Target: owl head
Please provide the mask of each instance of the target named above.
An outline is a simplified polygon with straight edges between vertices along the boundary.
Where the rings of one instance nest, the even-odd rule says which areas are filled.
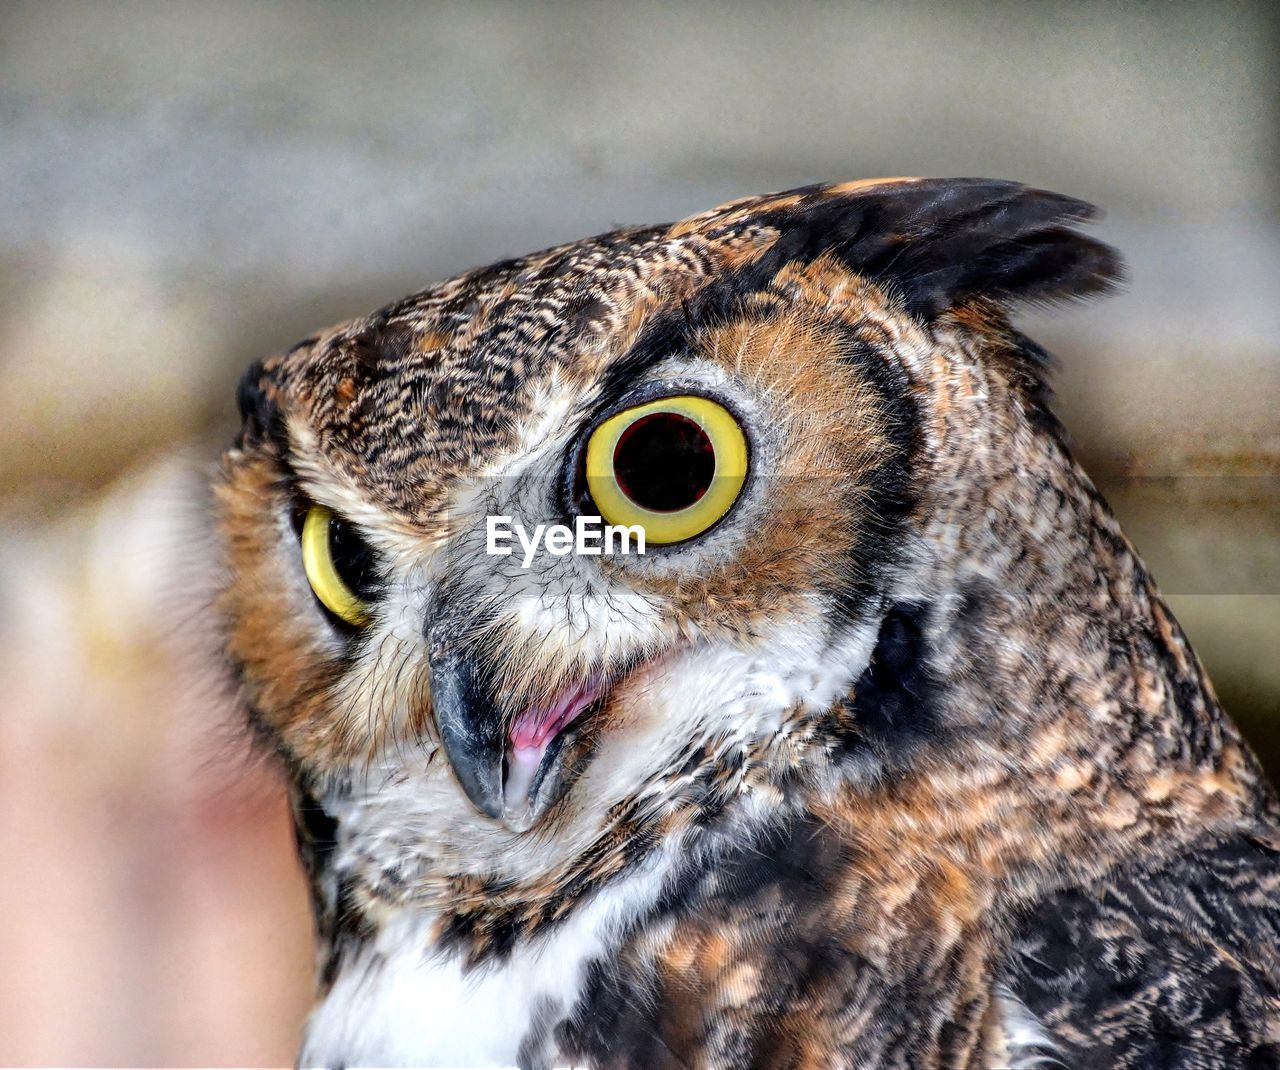
[[[994,560],[1024,551],[1041,520],[1009,518],[1065,459],[1044,400],[1043,353],[1008,325],[1009,305],[1087,296],[1110,288],[1121,273],[1114,253],[1074,229],[1093,212],[1078,200],[1004,181],[900,179],[822,186],[734,202],[674,224],[621,230],[459,275],[252,366],[239,388],[243,433],[226,456],[220,495],[226,564],[226,644],[258,732],[286,761],[301,818],[340,828],[348,865],[362,871],[362,902],[428,901],[507,889],[554,912],[557,894],[623,868],[674,830],[705,825],[736,801],[747,807],[777,803],[791,783],[831,776],[877,778],[915,761],[945,762],[948,733],[982,733],[978,723],[915,722],[876,693],[878,667],[934,626],[910,607],[959,599],[956,577],[989,575]]]

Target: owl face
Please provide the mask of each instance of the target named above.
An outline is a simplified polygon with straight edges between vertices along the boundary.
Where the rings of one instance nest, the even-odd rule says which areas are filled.
[[[894,180],[805,190],[732,204],[671,226],[617,232],[463,275],[307,341],[252,368],[241,385],[242,440],[227,456],[220,500],[229,579],[223,599],[228,645],[257,728],[284,757],[292,774],[350,826],[381,830],[361,848],[394,868],[396,894],[426,896],[445,873],[532,880],[590,855],[598,868],[616,864],[653,823],[688,822],[732,796],[768,795],[781,775],[804,775],[808,755],[847,714],[840,702],[864,668],[886,609],[908,589],[921,554],[917,518],[938,506],[935,470],[948,456],[945,410],[974,337],[1003,330],[998,301],[1080,294],[1105,287],[1117,272],[1109,251],[1066,228],[1088,212],[1079,202],[1002,182]],[[645,532],[643,554],[495,546],[494,530],[544,531],[592,518]]]

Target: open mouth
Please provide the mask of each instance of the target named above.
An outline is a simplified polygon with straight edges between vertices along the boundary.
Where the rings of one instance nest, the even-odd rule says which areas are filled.
[[[549,704],[529,706],[515,718],[508,730],[504,757],[502,782],[503,822],[515,831],[522,831],[532,825],[558,795],[564,780],[563,753],[576,725],[585,719],[585,715],[603,705],[605,687],[599,679],[575,683],[561,691]]]
[[[609,672],[593,672],[568,685],[548,701],[527,705],[512,717],[503,703],[491,664],[474,657],[446,626],[428,635],[432,707],[442,749],[460,788],[479,812],[520,833],[534,827],[563,795],[576,774],[582,769],[592,742],[586,731],[621,684],[641,668],[654,664],[654,656]]]

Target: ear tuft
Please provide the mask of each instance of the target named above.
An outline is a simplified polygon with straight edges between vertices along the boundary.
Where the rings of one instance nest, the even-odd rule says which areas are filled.
[[[889,285],[915,314],[931,318],[969,297],[983,297],[1002,302],[1049,302],[1087,297],[1113,290],[1124,278],[1121,257],[1110,247],[1072,228],[1097,216],[1094,207],[1080,200],[1006,181],[962,178],[905,180],[812,187],[768,199],[737,210],[780,231],[773,255],[785,261],[807,260],[834,253],[853,271]]]
[[[271,399],[264,385],[266,373],[263,361],[259,360],[250,365],[243,375],[237,387],[236,396],[237,405],[242,424],[236,443],[239,448],[264,440],[279,440],[283,438],[283,430],[279,408]]]

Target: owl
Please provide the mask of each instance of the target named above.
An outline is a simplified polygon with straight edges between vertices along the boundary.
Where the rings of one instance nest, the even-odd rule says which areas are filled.
[[[316,919],[319,993],[301,1042],[300,1064],[642,1068],[1252,1068],[1280,1066],[1280,806],[1141,561],[1072,454],[1049,408],[1046,353],[1010,323],[1015,306],[1100,295],[1121,279],[1117,254],[1079,231],[1094,211],[1082,201],[1005,181],[897,179],[815,186],[733,202],[674,224],[624,229],[462,274],[253,365],[238,389],[243,427],[220,472],[221,628],[253,730],[285,770]]]

